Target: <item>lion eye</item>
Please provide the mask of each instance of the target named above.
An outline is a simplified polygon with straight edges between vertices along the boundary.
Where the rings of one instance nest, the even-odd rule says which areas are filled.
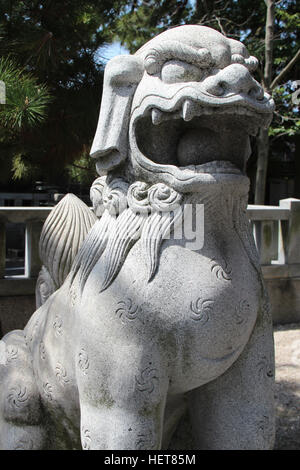
[[[165,63],[162,68],[161,73],[161,78],[163,82],[169,83],[184,82],[197,81],[201,80],[204,74],[202,70],[196,66],[188,63],[177,60],[172,60]]]

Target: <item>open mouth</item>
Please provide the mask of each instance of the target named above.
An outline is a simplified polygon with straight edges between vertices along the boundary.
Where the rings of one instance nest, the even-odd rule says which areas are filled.
[[[196,174],[204,173],[215,174],[242,174],[245,170],[245,165],[249,150],[249,135],[256,135],[259,127],[259,120],[256,113],[242,106],[231,106],[223,107],[203,106],[186,99],[182,104],[178,103],[177,109],[165,111],[156,107],[149,108],[135,120],[135,135],[137,147],[146,159],[157,165],[171,165],[176,167],[187,174],[191,173]]]
[[[273,101],[267,96],[256,98],[242,93],[221,97],[210,96],[191,86],[184,86],[167,95],[149,93],[137,102],[133,103],[129,134],[131,150],[131,160],[137,175],[153,182],[159,180],[182,192],[199,191],[202,184],[214,184],[219,182],[234,183],[245,181],[246,164],[251,152],[249,135],[257,135],[259,128],[268,126],[272,117]]]

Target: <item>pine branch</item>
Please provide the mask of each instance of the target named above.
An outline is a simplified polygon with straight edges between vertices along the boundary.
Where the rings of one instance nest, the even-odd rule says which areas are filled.
[[[70,163],[70,165],[76,168],[83,170],[89,171],[91,170],[87,167],[82,166],[74,163]]]

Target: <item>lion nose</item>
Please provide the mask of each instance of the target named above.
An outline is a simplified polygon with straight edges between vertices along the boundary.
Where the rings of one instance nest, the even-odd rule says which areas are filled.
[[[238,64],[231,64],[214,75],[209,77],[204,81],[205,91],[215,96],[224,96],[234,94],[241,94],[250,96],[252,99],[259,100],[263,99],[264,95],[263,89],[257,81],[253,78],[248,70],[244,65]]]

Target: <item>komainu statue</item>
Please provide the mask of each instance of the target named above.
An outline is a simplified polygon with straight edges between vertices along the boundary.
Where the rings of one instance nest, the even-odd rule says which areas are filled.
[[[33,315],[24,330],[8,333],[0,343],[1,412],[0,437],[1,449],[173,449],[175,435],[178,448],[186,449],[186,432],[190,434],[193,449],[271,449],[274,438],[273,384],[274,370],[272,325],[258,259],[246,212],[249,183],[245,173],[246,161],[250,154],[249,137],[270,124],[274,103],[252,76],[258,62],[240,42],[225,37],[215,30],[197,25],[185,25],[166,31],[151,40],[134,54],[113,58],[106,67],[99,123],[91,151],[99,176],[97,180],[97,218],[79,249],[64,281]],[[64,237],[65,250],[69,250],[68,237]],[[184,421],[184,432],[177,427]]]

